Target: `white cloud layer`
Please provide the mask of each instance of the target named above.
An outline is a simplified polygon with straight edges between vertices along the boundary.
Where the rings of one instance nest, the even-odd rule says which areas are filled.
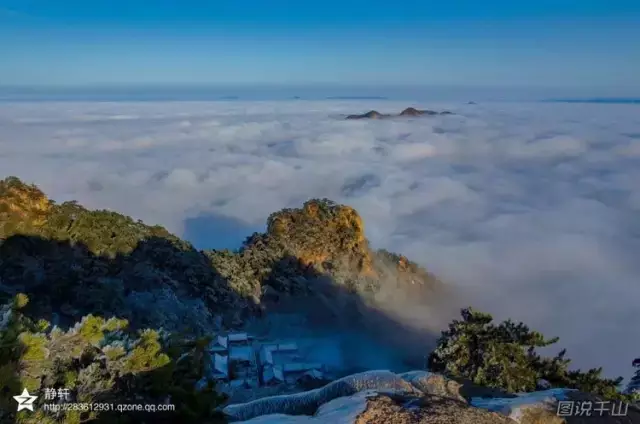
[[[498,103],[474,105],[421,104],[413,106],[454,110],[458,115],[405,120],[347,121],[338,119],[339,114],[361,112],[374,108],[382,112],[398,112],[409,104],[380,101],[287,102],[51,103],[0,103],[0,166],[2,176],[15,175],[40,186],[57,201],[76,199],[88,207],[114,209],[151,223],[161,224],[193,241],[200,248],[236,247],[250,232],[262,229],[268,214],[281,208],[297,206],[310,197],[327,197],[356,207],[364,218],[368,236],[375,246],[399,251],[468,290],[477,306],[491,310],[498,318],[518,318],[551,336],[557,334],[578,367],[604,365],[608,375],[630,374],[630,361],[640,354],[640,280],[640,106],[630,105],[531,103]]]

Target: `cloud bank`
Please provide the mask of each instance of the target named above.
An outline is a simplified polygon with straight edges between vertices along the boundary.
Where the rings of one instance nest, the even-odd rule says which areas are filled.
[[[268,214],[284,207],[295,207],[311,197],[327,197],[355,207],[364,217],[367,234],[374,246],[403,253],[464,289],[473,305],[492,311],[497,318],[513,317],[551,336],[557,335],[577,367],[605,366],[607,375],[630,375],[630,361],[640,355],[640,327],[636,324],[640,302],[640,109],[637,105],[538,103],[490,103],[477,105],[415,104],[421,108],[453,110],[457,115],[380,121],[342,121],[337,115],[375,110],[397,113],[410,104],[369,100],[363,101],[68,103],[0,103],[0,168],[2,176],[15,175],[38,185],[57,201],[76,199],[87,207],[113,209],[167,227],[203,248],[235,247],[253,231],[262,230]]]

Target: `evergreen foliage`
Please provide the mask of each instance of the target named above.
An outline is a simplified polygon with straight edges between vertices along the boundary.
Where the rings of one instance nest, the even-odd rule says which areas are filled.
[[[632,363],[632,364],[635,369],[634,373],[627,385],[626,392],[633,398],[635,402],[640,402],[640,358],[636,358]]]
[[[591,369],[587,371],[569,370],[570,359],[565,358],[566,351],[562,350],[554,357],[543,357],[536,352],[536,348],[546,347],[556,343],[558,338],[546,339],[541,333],[532,330],[523,323],[516,323],[509,320],[494,325],[492,315],[467,308],[461,311],[462,319],[453,321],[439,339],[437,348],[429,356],[429,366],[431,370],[466,379],[480,385],[502,389],[511,392],[527,392],[536,390],[538,380],[546,380],[554,387],[571,388],[598,395],[611,400],[629,400],[628,396],[621,394],[618,389],[623,377],[611,380],[602,376],[602,368]]]
[[[28,185],[13,177],[0,181],[0,302],[6,302],[19,291],[34,296],[25,313],[38,318],[43,317],[57,325],[67,326],[90,314],[106,316],[117,315],[128,319],[135,328],[158,327],[200,334],[211,330],[216,315],[223,316],[230,311],[250,311],[252,300],[243,294],[248,290],[235,290],[223,276],[219,274],[206,255],[161,227],[148,225],[112,211],[90,211],[72,201],[58,205],[48,199],[37,187]]]
[[[210,360],[193,341],[171,338],[155,330],[146,329],[137,333],[128,331],[128,321],[115,318],[106,319],[89,315],[66,332],[56,328],[49,330],[25,317],[21,312],[27,301],[26,295],[19,295],[13,303],[3,307],[3,322],[0,328],[0,392],[2,396],[0,400],[0,421],[14,419],[19,423],[63,422],[68,423],[91,421],[96,422],[134,423],[146,418],[141,413],[117,413],[110,411],[42,411],[42,402],[56,403],[42,395],[45,389],[70,389],[74,402],[91,403],[121,403],[152,404],[171,403],[177,407],[175,412],[158,412],[153,417],[154,422],[223,422],[223,417],[214,410],[225,399],[210,387],[197,391],[195,383],[201,378],[204,362]],[[38,395],[35,411],[8,412],[16,409],[12,397],[20,392],[24,388]]]

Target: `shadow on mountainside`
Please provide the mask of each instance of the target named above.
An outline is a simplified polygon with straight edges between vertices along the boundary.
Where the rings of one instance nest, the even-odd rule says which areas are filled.
[[[161,237],[153,237],[140,241],[129,254],[118,254],[114,256],[94,255],[84,243],[44,239],[37,236],[13,235],[0,243],[0,291],[5,301],[17,293],[26,293],[31,300],[25,311],[26,315],[35,320],[42,318],[64,328],[81,319],[84,315],[91,314],[107,317],[114,316],[125,318],[136,328],[150,327],[199,334],[213,330],[217,320],[229,325],[255,310],[256,306],[252,298],[241,295],[216,270],[204,254],[187,245],[181,246]]]
[[[66,331],[87,315],[128,319],[131,334],[143,328],[165,329],[183,336],[203,336],[225,328],[240,328],[252,317],[268,317],[274,314],[291,314],[303,318],[303,336],[335,339],[346,373],[375,368],[384,368],[399,371],[424,367],[426,355],[435,344],[437,335],[428,330],[405,325],[372,304],[373,294],[347,280],[341,284],[331,275],[306,264],[298,257],[283,253],[268,262],[269,270],[258,282],[257,293],[243,291],[219,272],[209,255],[195,249],[188,243],[153,236],[140,240],[127,254],[97,255],[84,243],[18,234],[0,241],[0,296],[3,303],[19,293],[25,293],[31,301],[20,311],[33,322],[43,319]],[[212,409],[201,398],[192,396],[193,389],[201,374],[188,377],[171,363],[118,379],[117,385],[97,396],[96,402],[139,403],[138,394],[142,392],[153,394],[151,402],[181,403],[187,411],[194,411],[192,422],[218,422],[219,416],[197,413]],[[20,393],[25,383],[19,379],[22,371],[14,362],[1,363],[2,402],[13,412],[17,403],[11,398]],[[175,422],[177,415],[169,413],[141,413],[102,414],[96,422]],[[18,344],[9,347],[13,355],[25,352],[25,346]],[[323,363],[327,350],[318,350],[316,360]],[[197,366],[189,366],[191,372],[204,372]],[[179,384],[169,384],[177,375],[181,375]],[[211,404],[221,401],[214,397]]]
[[[258,310],[252,297],[241,295],[218,273],[205,255],[186,244],[178,244],[161,237],[150,237],[139,242],[128,254],[96,255],[83,243],[56,240],[30,235],[13,235],[0,241],[0,304],[7,304],[19,294],[26,294],[29,301],[11,314],[0,315],[0,322],[9,317],[0,335],[0,422],[40,422],[54,415],[42,410],[42,403],[56,403],[56,400],[45,400],[45,388],[63,389],[77,386],[78,390],[93,393],[91,400],[71,397],[69,401],[117,404],[174,404],[177,410],[172,412],[102,412],[96,419],[82,415],[93,422],[120,423],[225,422],[220,414],[213,410],[223,399],[213,391],[195,392],[195,386],[204,373],[203,356],[198,351],[197,340],[223,326],[232,326]],[[126,319],[129,324],[122,336],[108,336],[103,342],[127,347],[131,359],[123,369],[110,370],[102,346],[102,336],[95,340],[93,334],[100,334],[100,324],[78,327],[87,315],[108,318]],[[156,352],[153,342],[130,345],[133,341],[140,342],[142,334],[137,331],[145,328],[169,330],[186,339],[185,343],[160,344]],[[25,389],[38,398],[34,412],[22,411],[17,415],[17,401],[12,399]],[[43,319],[51,324],[47,330],[39,329]],[[57,418],[65,422],[73,417],[59,413]],[[58,327],[55,339],[49,330]],[[159,360],[166,352],[167,360]]]
[[[118,254],[112,257],[93,254],[83,243],[44,239],[37,236],[13,235],[0,243],[0,292],[5,302],[18,293],[24,293],[31,299],[23,313],[33,320],[44,319],[65,330],[87,314],[128,319],[132,328],[161,328],[186,334],[207,334],[221,328],[239,328],[249,317],[273,313],[293,313],[303,316],[310,330],[322,330],[363,332],[389,348],[401,349],[408,357],[423,358],[434,345],[438,334],[424,328],[414,328],[395,319],[373,304],[373,296],[348,284],[338,284],[331,276],[305,264],[295,256],[285,255],[270,266],[270,271],[260,283],[261,292],[254,295],[243,294],[218,272],[205,254],[189,246],[177,246],[166,238],[154,237],[140,241],[129,254]]]
[[[353,286],[337,283],[332,276],[319,272],[312,266],[307,265],[295,256],[285,256],[276,263],[268,277],[264,281],[261,308],[265,316],[280,315],[296,316],[303,318],[301,338],[318,338],[318,351],[326,351],[326,342],[338,346],[345,368],[345,373],[349,373],[378,368],[385,368],[398,372],[411,369],[424,369],[426,356],[435,346],[439,335],[425,327],[419,328],[409,325],[394,317],[375,305],[372,292],[368,293]],[[331,352],[326,352],[327,358],[317,358],[319,362],[331,361]]]

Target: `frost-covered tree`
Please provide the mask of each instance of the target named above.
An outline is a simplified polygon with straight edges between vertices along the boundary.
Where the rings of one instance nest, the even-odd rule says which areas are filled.
[[[85,403],[173,403],[177,410],[153,417],[155,422],[222,422],[222,417],[213,409],[224,399],[209,386],[196,389],[195,383],[202,377],[203,362],[208,360],[199,348],[202,344],[195,341],[182,340],[163,332],[147,329],[136,332],[128,331],[128,321],[115,318],[105,319],[90,314],[65,332],[45,321],[34,323],[20,312],[29,303],[26,295],[17,295],[13,302],[0,308],[0,418],[0,422],[35,423],[76,423],[88,421],[121,423],[140,422],[143,417],[129,414],[114,414],[109,411],[45,411],[39,407],[42,402],[49,402],[41,394],[47,389],[68,389],[74,398],[70,401]],[[13,396],[25,389],[38,395],[35,412],[16,411]]]

